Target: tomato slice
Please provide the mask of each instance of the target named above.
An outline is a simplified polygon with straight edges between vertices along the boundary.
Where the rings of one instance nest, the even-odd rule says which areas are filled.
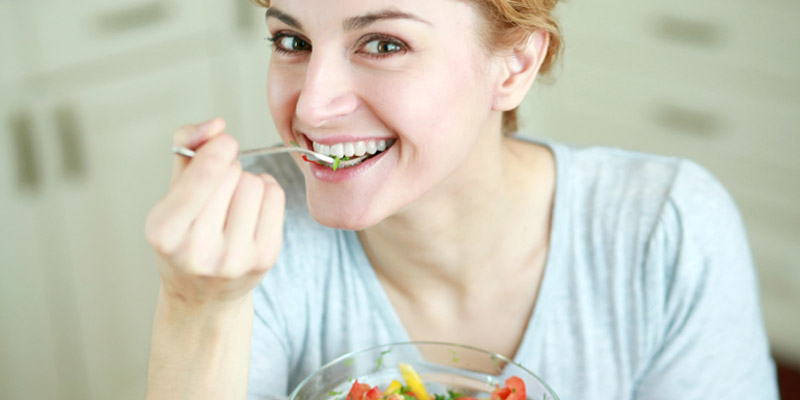
[[[507,400],[508,397],[512,390],[507,387],[503,387],[501,388],[499,387],[493,391],[490,398],[492,400]]]
[[[366,392],[370,390],[370,386],[367,384],[360,384],[357,379],[356,379],[349,392],[345,400],[362,400]]]
[[[520,378],[516,376],[512,376],[506,380],[506,388],[511,390],[505,400],[526,400],[526,390],[524,381]]]
[[[383,396],[384,395],[382,391],[376,386],[366,392],[365,396],[365,400],[380,400]]]

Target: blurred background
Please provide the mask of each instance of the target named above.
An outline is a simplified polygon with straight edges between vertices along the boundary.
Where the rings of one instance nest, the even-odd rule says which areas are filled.
[[[263,10],[244,0],[86,0],[63,2],[0,0],[0,299],[0,399],[139,399],[143,397],[150,330],[158,286],[154,257],[143,236],[144,216],[166,191],[171,167],[171,135],[179,126],[222,115],[243,149],[278,142],[266,105],[265,86],[269,51]],[[708,167],[730,190],[742,212],[758,268],[764,316],[776,359],[780,362],[784,399],[795,398],[788,391],[800,384],[800,190],[800,1],[684,0],[654,2],[573,0],[559,6],[567,47],[553,85],[536,85],[521,108],[524,134],[580,145],[605,145],[691,158]]]

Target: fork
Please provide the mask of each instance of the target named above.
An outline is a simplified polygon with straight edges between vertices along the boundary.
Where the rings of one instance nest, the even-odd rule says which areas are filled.
[[[271,147],[252,149],[240,151],[238,155],[239,158],[260,155],[269,155],[295,152],[304,154],[315,158],[321,161],[333,164],[336,161],[331,157],[315,152],[311,150],[299,147],[281,146],[277,146],[275,147]],[[195,151],[185,147],[179,146],[172,146],[172,152],[176,154],[191,158],[195,156]]]

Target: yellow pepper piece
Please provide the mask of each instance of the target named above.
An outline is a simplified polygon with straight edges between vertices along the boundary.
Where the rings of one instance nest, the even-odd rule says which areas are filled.
[[[402,385],[399,381],[395,380],[393,380],[387,388],[385,394],[385,395],[389,395],[394,393],[398,393],[402,387]]]
[[[414,369],[410,365],[402,363],[399,363],[399,369],[407,385],[416,396],[418,400],[430,400],[430,397],[426,390],[424,385],[420,377]]]

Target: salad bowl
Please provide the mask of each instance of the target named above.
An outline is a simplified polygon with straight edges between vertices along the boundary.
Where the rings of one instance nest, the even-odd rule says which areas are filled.
[[[288,400],[558,400],[558,396],[535,374],[504,356],[469,346],[437,342],[409,342],[381,345],[346,354],[318,369],[299,384],[291,394]]]

